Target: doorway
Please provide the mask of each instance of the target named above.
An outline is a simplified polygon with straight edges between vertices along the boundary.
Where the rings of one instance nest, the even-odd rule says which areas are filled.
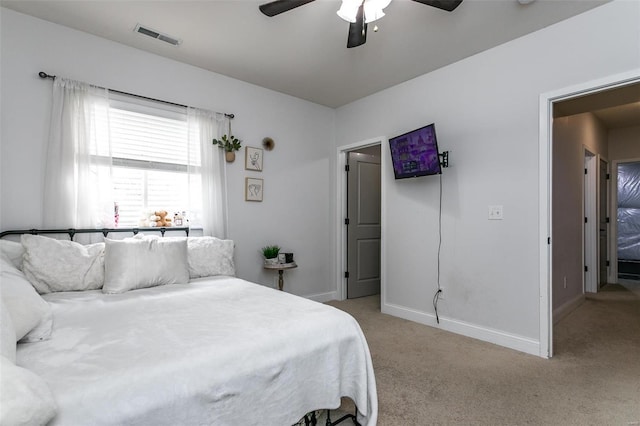
[[[598,184],[598,238],[598,290],[608,283],[610,261],[608,248],[609,242],[609,226],[610,222],[609,203],[609,183],[610,175],[608,162],[600,157],[599,161]]]
[[[584,188],[583,192],[584,206],[584,229],[583,233],[584,273],[583,286],[584,292],[589,292],[593,293],[597,292],[597,269],[598,259],[596,226],[597,222],[597,188],[596,184],[597,180],[597,155],[585,149],[584,172]]]
[[[584,293],[597,293],[599,289],[608,283],[609,269],[610,262],[608,253],[609,237],[609,179],[608,164],[607,160],[585,148],[584,171],[584,229],[583,233],[584,273]]]
[[[347,152],[347,162],[345,170],[347,174],[347,214],[345,222],[347,238],[347,269],[345,274],[347,291],[347,298],[355,298],[379,294],[381,282],[381,172],[380,145],[371,146]]]
[[[617,107],[626,107],[625,102],[631,103],[639,101],[640,75],[637,70],[621,74],[543,94],[540,97],[540,129],[539,138],[540,156],[540,252],[540,292],[541,296],[540,311],[540,357],[551,357],[553,353],[553,342],[554,302],[558,295],[562,295],[563,276],[554,276],[555,268],[554,252],[560,251],[560,247],[556,247],[556,241],[552,236],[554,228],[554,218],[562,212],[555,206],[554,194],[562,197],[553,188],[557,168],[554,169],[556,137],[553,125],[556,116],[557,106],[573,109],[579,109],[596,99],[601,102],[600,108],[608,109],[611,113]],[[601,169],[605,165],[596,161],[596,170]],[[587,108],[579,112],[591,112],[599,108]],[[585,255],[579,244],[578,249]],[[606,254],[611,257],[611,250]],[[610,240],[607,246],[612,247]],[[606,197],[610,199],[610,191]],[[555,227],[562,229],[557,223]],[[636,118],[638,114],[631,114]],[[566,289],[566,278],[564,280]]]
[[[609,234],[609,203],[608,199],[609,189],[609,183],[608,162],[600,155],[594,154],[585,147],[584,174],[584,237],[583,241],[584,253],[584,293],[597,293],[599,289],[608,283],[610,261],[608,256]]]
[[[616,188],[617,238],[616,244],[617,278],[621,280],[631,280],[640,282],[640,161],[618,162],[616,169]]]

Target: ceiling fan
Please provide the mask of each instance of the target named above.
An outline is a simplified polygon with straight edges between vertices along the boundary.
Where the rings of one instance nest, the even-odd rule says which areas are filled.
[[[351,48],[362,45],[366,42],[367,30],[368,23],[376,20],[384,16],[383,9],[389,4],[391,0],[342,0],[342,5],[340,9],[337,13],[340,17],[350,22],[348,36],[347,47]],[[267,16],[272,17],[285,12],[314,1],[315,0],[275,0],[259,6],[260,11]],[[463,0],[412,0],[420,3],[450,12],[460,5]]]

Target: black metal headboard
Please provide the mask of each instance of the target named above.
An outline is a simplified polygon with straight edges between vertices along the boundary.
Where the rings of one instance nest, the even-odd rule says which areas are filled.
[[[75,234],[79,234],[102,233],[105,239],[109,233],[120,233],[125,232],[132,233],[135,235],[142,231],[147,232],[160,232],[163,237],[166,231],[185,231],[187,238],[189,234],[189,227],[149,227],[147,228],[87,228],[47,229],[10,230],[0,232],[0,238],[10,235],[15,235],[30,234],[34,235],[43,234],[68,234],[71,240],[73,240]]]

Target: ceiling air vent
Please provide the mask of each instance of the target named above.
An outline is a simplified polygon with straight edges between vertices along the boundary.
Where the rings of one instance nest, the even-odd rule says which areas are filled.
[[[174,37],[159,32],[144,26],[137,24],[134,30],[134,32],[138,33],[157,39],[175,46],[180,45],[182,41]]]

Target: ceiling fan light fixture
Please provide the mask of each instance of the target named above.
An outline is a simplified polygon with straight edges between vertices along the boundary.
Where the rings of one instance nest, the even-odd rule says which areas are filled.
[[[340,9],[336,12],[339,17],[348,22],[355,22],[356,18],[357,10],[360,4],[359,0],[343,0]]]
[[[375,21],[385,16],[383,9],[387,7],[392,0],[364,0],[364,7],[365,22],[368,23]],[[338,16],[348,22],[355,23],[358,9],[363,3],[363,0],[342,0],[341,8],[337,12]]]
[[[377,8],[374,6],[367,6],[367,4],[365,4],[365,22],[368,23],[375,21],[385,16],[385,14],[382,9]]]

